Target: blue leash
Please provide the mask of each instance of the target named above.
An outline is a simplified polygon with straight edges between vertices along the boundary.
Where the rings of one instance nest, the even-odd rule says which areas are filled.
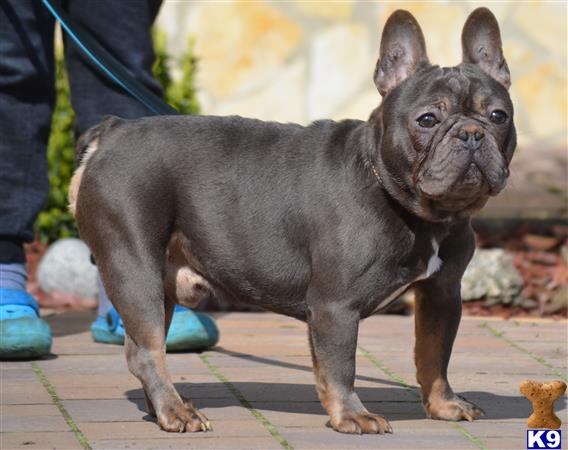
[[[146,88],[144,85],[134,78],[122,64],[107,51],[84,29],[70,18],[66,12],[60,6],[51,0],[42,0],[43,4],[50,12],[60,24],[67,34],[75,43],[101,71],[108,77],[122,87],[125,91],[145,105],[150,111],[156,115],[178,115],[179,112],[159,97]]]

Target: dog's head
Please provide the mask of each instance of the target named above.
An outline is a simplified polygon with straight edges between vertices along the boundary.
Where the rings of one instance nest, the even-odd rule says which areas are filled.
[[[509,173],[508,167],[516,145],[516,135],[513,119],[513,108],[508,89],[511,83],[509,71],[503,55],[499,27],[493,14],[487,8],[478,8],[468,17],[462,32],[463,61],[458,66],[447,68],[431,65],[427,56],[423,34],[416,20],[409,12],[400,10],[393,13],[388,20],[383,31],[374,81],[384,100],[370,119],[377,131],[379,153],[376,157],[382,179],[388,191],[405,206],[426,220],[439,221],[470,214],[483,206],[489,197],[498,194],[504,187]]]

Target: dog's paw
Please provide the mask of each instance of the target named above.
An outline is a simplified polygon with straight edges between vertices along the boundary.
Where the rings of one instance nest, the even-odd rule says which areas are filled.
[[[425,407],[427,413],[430,418],[440,420],[456,421],[465,420],[472,421],[480,417],[485,416],[485,412],[474,404],[455,394],[452,399],[448,400],[441,399],[432,401],[426,404]]]
[[[393,431],[389,423],[386,419],[379,415],[371,413],[344,413],[337,419],[329,421],[328,425],[336,431],[343,433],[354,434],[377,434],[392,433]]]
[[[163,409],[158,415],[158,423],[163,430],[170,432],[195,432],[212,430],[211,424],[205,415],[204,415],[188,401],[173,406],[169,406]]]

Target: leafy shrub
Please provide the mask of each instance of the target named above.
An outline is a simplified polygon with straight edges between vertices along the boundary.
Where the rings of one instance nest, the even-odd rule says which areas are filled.
[[[58,51],[56,57],[56,103],[52,118],[52,127],[47,149],[49,188],[47,204],[43,211],[39,213],[36,223],[37,234],[42,242],[51,242],[59,238],[77,236],[77,228],[73,217],[67,208],[67,200],[68,188],[74,167],[74,113],[71,107],[69,93],[69,87],[62,52]]]
[[[56,103],[52,119],[52,127],[47,150],[49,186],[48,202],[45,208],[38,216],[36,223],[37,236],[43,243],[50,243],[60,238],[77,236],[78,232],[74,219],[67,208],[67,197],[69,184],[74,168],[74,147],[75,143],[74,128],[74,113],[71,107],[69,95],[69,88],[62,51],[56,51]],[[197,114],[199,109],[194,82],[194,78],[197,68],[197,61],[195,57],[193,40],[188,40],[188,48],[178,61],[173,61],[166,49],[166,33],[155,31],[154,38],[156,60],[153,66],[153,74],[163,87],[165,100],[183,114]],[[177,62],[181,73],[180,79],[174,79],[171,75],[171,62]]]
[[[200,109],[197,99],[194,81],[194,76],[197,70],[197,60],[194,54],[194,42],[191,37],[188,41],[188,47],[186,51],[177,62],[181,75],[177,81],[173,81],[170,74],[171,58],[168,54],[166,48],[166,34],[157,30],[154,34],[154,43],[156,58],[153,68],[154,75],[161,84],[164,90],[164,96],[167,102],[183,114],[198,114]]]

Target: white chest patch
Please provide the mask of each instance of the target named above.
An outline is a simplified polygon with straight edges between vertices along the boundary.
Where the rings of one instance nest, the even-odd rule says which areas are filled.
[[[428,262],[426,274],[425,274],[424,278],[428,278],[435,273],[441,268],[442,264],[442,260],[439,258],[438,254],[439,248],[439,244],[433,236],[431,243],[432,243],[433,253]]]
[[[375,309],[377,311],[385,307],[397,298],[413,283],[420,280],[427,279],[435,273],[441,268],[443,261],[439,258],[438,254],[439,248],[439,244],[433,236],[431,241],[433,253],[431,257],[429,258],[427,266],[426,271],[420,275],[410,282],[402,286],[397,289],[387,297],[381,301]]]

